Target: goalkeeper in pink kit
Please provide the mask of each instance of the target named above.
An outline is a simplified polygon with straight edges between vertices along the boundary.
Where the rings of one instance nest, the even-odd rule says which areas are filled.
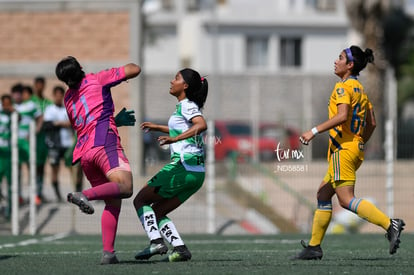
[[[94,209],[91,200],[104,200],[105,206],[102,215],[101,222],[103,249],[101,264],[115,264],[119,262],[115,254],[114,247],[119,215],[121,207],[122,199],[131,197],[133,193],[132,175],[129,162],[124,153],[120,141],[117,126],[128,125],[134,125],[135,119],[131,113],[124,109],[114,118],[114,106],[110,89],[123,81],[136,77],[141,71],[140,66],[130,63],[121,67],[104,70],[97,73],[85,74],[79,63],[74,57],[68,56],[60,61],[56,67],[56,76],[70,88],[65,92],[64,102],[71,124],[77,135],[77,140],[73,154],[73,163],[80,161],[83,170],[92,187],[81,192],[75,192],[67,194],[67,200],[79,207],[81,211],[87,214],[94,214]]]

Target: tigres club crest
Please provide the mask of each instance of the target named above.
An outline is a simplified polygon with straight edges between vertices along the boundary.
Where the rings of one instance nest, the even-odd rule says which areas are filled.
[[[342,88],[338,88],[337,87],[336,92],[338,96],[342,96],[344,93],[344,89]]]

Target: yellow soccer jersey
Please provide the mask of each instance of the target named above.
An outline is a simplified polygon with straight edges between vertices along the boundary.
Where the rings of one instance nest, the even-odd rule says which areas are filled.
[[[332,153],[338,150],[345,149],[351,150],[353,152],[362,160],[364,158],[363,149],[364,144],[363,143],[362,135],[365,129],[366,123],[366,118],[368,110],[372,109],[372,105],[364,91],[364,89],[360,82],[355,78],[351,77],[336,84],[331,95],[328,108],[329,118],[334,117],[337,113],[337,104],[347,104],[350,106],[347,120],[343,124],[339,125],[334,128],[329,130],[329,141],[328,160]]]

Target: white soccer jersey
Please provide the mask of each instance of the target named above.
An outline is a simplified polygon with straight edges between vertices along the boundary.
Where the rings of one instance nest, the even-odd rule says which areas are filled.
[[[49,121],[54,122],[61,122],[63,121],[68,122],[69,120],[65,106],[58,106],[54,104],[53,104],[46,107],[44,115],[44,120],[45,122]],[[71,129],[72,128],[61,128],[59,129],[60,139],[60,145],[65,148],[68,148],[72,146],[73,140],[73,135]]]
[[[19,138],[28,140],[30,135],[29,130],[30,126],[30,122],[35,119],[42,115],[41,111],[36,103],[32,100],[28,100],[19,104],[15,104],[15,108],[18,113],[19,113],[20,117],[18,135]]]
[[[204,163],[204,145],[201,133],[197,133],[195,136],[170,144],[171,155],[171,159],[174,160],[180,159],[187,171],[200,172],[205,172]],[[176,110],[170,118],[168,122],[169,134],[171,137],[175,137],[188,130],[192,125],[191,119],[197,116],[203,116],[201,111],[197,105],[194,102],[190,101],[186,98],[178,103],[176,106]]]

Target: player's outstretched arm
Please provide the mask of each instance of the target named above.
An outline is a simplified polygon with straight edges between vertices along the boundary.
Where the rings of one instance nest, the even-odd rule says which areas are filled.
[[[169,136],[161,136],[157,139],[161,145],[165,144],[169,144],[182,140],[186,139],[193,136],[196,136],[203,132],[207,129],[207,125],[203,117],[201,116],[197,116],[191,119],[193,125],[186,131],[177,136],[173,138]]]
[[[133,63],[129,63],[129,64],[124,65],[125,76],[126,80],[132,78],[133,78],[139,75],[141,71],[141,67]]]
[[[147,131],[157,131],[165,133],[169,133],[169,129],[167,125],[161,125],[150,122],[143,122],[140,126],[142,130]]]
[[[346,122],[349,109],[350,108],[348,104],[338,104],[337,106],[338,110],[336,115],[324,122],[316,126],[311,130],[309,130],[301,135],[299,139],[303,145],[308,145],[311,140],[316,136],[316,134],[324,132],[333,128],[345,122]]]

